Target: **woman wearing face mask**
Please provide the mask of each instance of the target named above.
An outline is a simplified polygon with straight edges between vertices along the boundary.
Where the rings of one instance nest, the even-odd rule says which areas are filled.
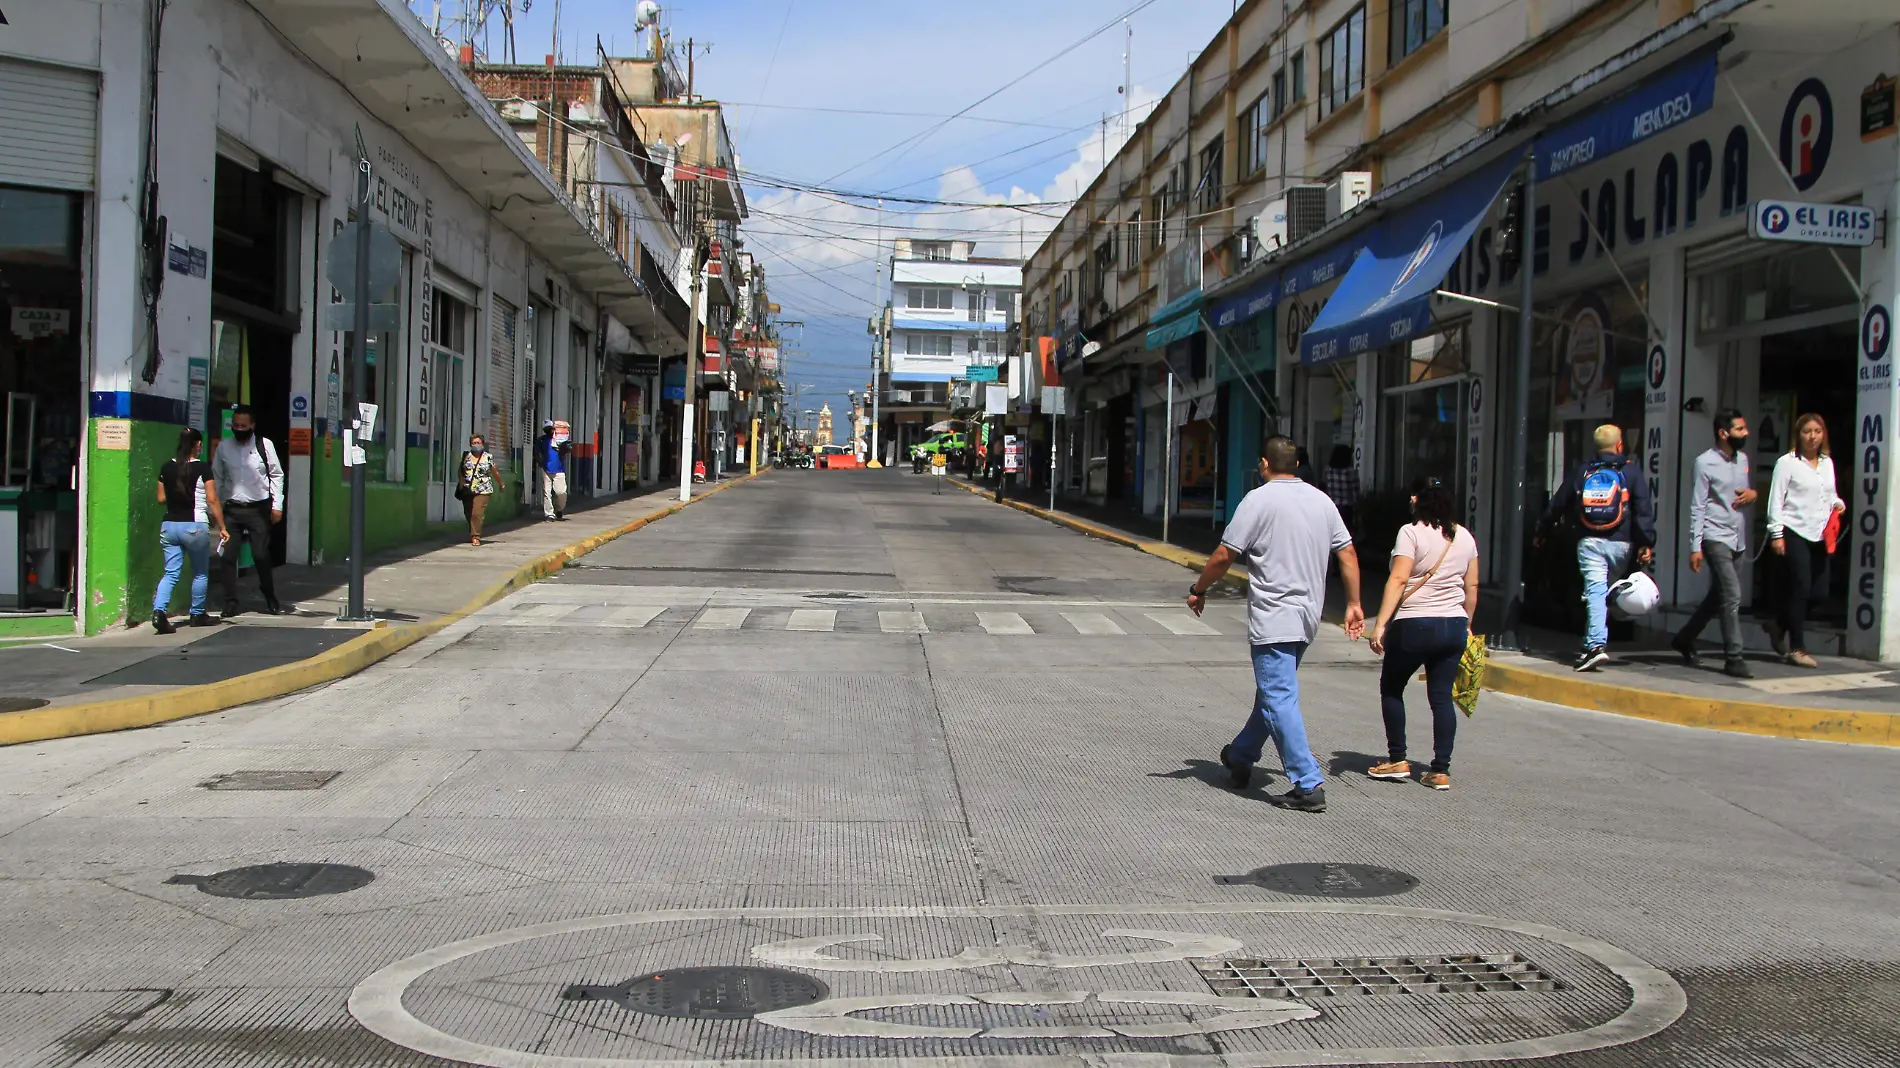
[[[1438,479],[1425,479],[1412,499],[1415,522],[1399,530],[1379,617],[1371,638],[1371,650],[1384,658],[1380,689],[1389,760],[1368,770],[1370,777],[1394,782],[1410,779],[1403,694],[1407,682],[1424,667],[1434,727],[1434,755],[1429,770],[1419,777],[1421,784],[1440,791],[1450,789],[1449,767],[1458,716],[1453,700],[1453,688],[1476,606],[1479,575],[1478,548],[1473,534],[1455,521],[1456,507],[1452,490]]]
[[[460,480],[457,489],[457,495],[462,501],[470,532],[471,545],[480,547],[483,522],[490,496],[506,487],[492,456],[487,452],[485,440],[480,434],[471,435],[469,448],[462,456]]]
[[[1788,663],[1809,669],[1819,666],[1805,648],[1805,624],[1812,601],[1824,595],[1829,585],[1829,556],[1835,549],[1825,536],[1832,516],[1845,510],[1845,502],[1839,497],[1825,420],[1816,413],[1804,413],[1795,420],[1795,449],[1779,458],[1773,468],[1767,512],[1767,533],[1771,550],[1785,562],[1779,610],[1770,632],[1776,650]]]
[[[208,627],[217,625],[206,612],[210,556],[214,543],[221,544],[228,537],[211,467],[201,459],[202,435],[196,428],[185,428],[179,435],[174,457],[161,466],[158,476],[157,500],[166,507],[160,533],[165,569],[154,596],[152,620],[156,632],[169,635],[177,629],[167,616],[172,597],[188,557],[192,567],[189,626]]]

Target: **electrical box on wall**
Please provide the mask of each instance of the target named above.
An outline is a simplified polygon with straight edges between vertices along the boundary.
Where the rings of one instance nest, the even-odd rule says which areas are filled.
[[[1364,171],[1347,171],[1341,173],[1325,187],[1326,207],[1326,219],[1331,221],[1352,210],[1371,198],[1372,173]]]

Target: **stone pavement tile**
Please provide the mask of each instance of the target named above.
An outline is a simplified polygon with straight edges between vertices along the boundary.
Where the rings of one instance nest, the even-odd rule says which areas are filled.
[[[96,880],[0,879],[0,914],[6,917],[9,936],[0,940],[0,990],[113,990],[177,987],[242,939],[244,932],[228,924],[154,898],[113,887]]]
[[[833,820],[937,820],[951,818],[956,809],[948,770],[932,760],[896,760],[884,755],[830,754],[822,762],[800,753],[746,754],[615,751],[600,752],[516,753],[491,752],[478,754],[412,810],[421,817],[584,820],[685,809],[700,818],[745,820],[786,816]]]
[[[313,854],[347,848],[373,837],[391,824],[390,818],[286,816],[268,817],[241,816],[162,818],[147,816],[76,816],[56,814],[0,838],[0,878],[103,878],[164,870],[158,881],[174,873],[201,868],[211,870],[306,857]]]
[[[483,820],[417,817],[401,821],[388,832],[390,838],[448,855],[494,865],[552,882],[664,884],[687,888],[700,883],[734,884],[759,881],[782,885],[851,885],[929,887],[978,893],[962,824],[885,820],[863,821],[649,817],[622,816],[618,818]]]
[[[804,673],[780,678],[760,673],[715,674],[662,670],[651,672],[630,688],[580,746],[585,750],[630,749],[664,752],[916,754],[927,745],[940,745],[934,734],[933,700],[926,681],[902,675]]]
[[[312,722],[321,722],[325,733],[353,747],[403,749],[567,749],[578,743],[634,684],[644,665],[636,658],[630,670],[618,670],[620,663],[588,669],[515,668],[477,672],[455,667],[436,667],[432,658],[400,672],[359,675],[315,694],[298,706],[296,715],[258,721],[230,732],[220,743],[238,747],[298,749],[310,745]]]
[[[404,815],[472,758],[469,753],[454,751],[386,751],[311,747],[303,748],[203,748],[170,753],[142,767],[137,772],[60,810],[72,816],[112,816],[169,819],[187,817],[395,817]],[[343,774],[321,789],[292,791],[213,791],[198,785],[216,776],[240,770],[340,770]]]

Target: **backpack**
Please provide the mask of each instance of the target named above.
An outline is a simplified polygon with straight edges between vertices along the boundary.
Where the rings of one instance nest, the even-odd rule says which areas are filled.
[[[1630,495],[1622,461],[1599,461],[1589,465],[1585,470],[1579,490],[1580,519],[1585,528],[1596,533],[1609,533],[1621,526],[1624,520]]]

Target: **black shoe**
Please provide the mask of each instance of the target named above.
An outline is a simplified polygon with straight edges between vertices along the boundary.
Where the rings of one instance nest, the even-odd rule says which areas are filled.
[[[554,517],[556,521],[568,521],[568,517],[563,513],[557,513],[555,517]]]
[[[229,622],[237,616],[241,614],[243,610],[240,606],[232,605],[224,608],[220,614],[220,622]]]
[[[1231,759],[1231,744],[1222,748],[1219,759],[1228,772],[1230,788],[1238,791],[1248,788],[1252,780],[1253,766],[1235,761]]]
[[[286,608],[279,602],[273,598],[266,600],[266,614],[275,615],[294,615],[298,613],[295,608]]]
[[[1610,660],[1605,647],[1597,646],[1584,652],[1578,657],[1573,666],[1573,670],[1578,672],[1593,671]]]
[[[1698,664],[1700,657],[1693,641],[1685,641],[1679,636],[1671,640],[1671,646],[1681,657],[1686,666],[1694,666]]]
[[[1732,659],[1725,662],[1723,670],[1724,674],[1733,678],[1750,679],[1754,677],[1752,670],[1744,660],[1738,659]]]
[[[188,626],[195,628],[217,627],[221,624],[208,614],[204,613],[190,615]]]
[[[1296,786],[1285,794],[1270,796],[1269,800],[1278,807],[1298,811],[1319,813],[1326,811],[1326,801],[1323,786],[1307,790]]]
[[[160,634],[174,634],[177,628],[171,622],[166,612],[159,610],[155,610],[152,614],[152,623],[155,631]]]

